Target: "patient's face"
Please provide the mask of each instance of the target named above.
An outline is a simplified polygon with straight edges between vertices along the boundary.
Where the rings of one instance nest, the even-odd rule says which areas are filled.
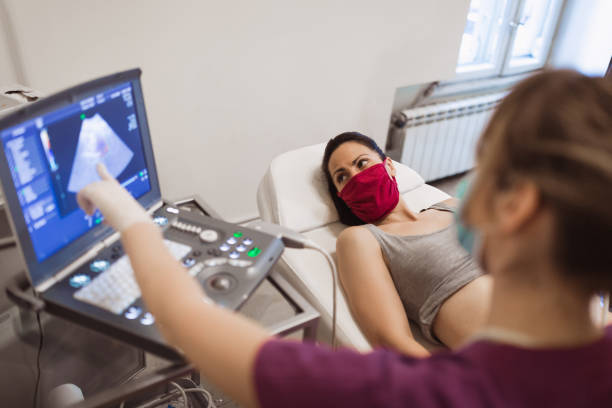
[[[330,157],[328,168],[335,186],[340,193],[346,184],[353,176],[366,169],[374,165],[383,162],[377,152],[362,144],[354,141],[349,141],[339,146]]]

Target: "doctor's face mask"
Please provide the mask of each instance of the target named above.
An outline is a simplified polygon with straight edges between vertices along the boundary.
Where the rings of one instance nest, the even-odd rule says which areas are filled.
[[[454,213],[455,215],[457,238],[462,247],[483,267],[482,238],[480,232],[469,226],[463,221],[466,203],[467,203],[470,193],[471,188],[474,182],[475,174],[469,173],[458,185],[456,194],[461,203],[459,211]]]

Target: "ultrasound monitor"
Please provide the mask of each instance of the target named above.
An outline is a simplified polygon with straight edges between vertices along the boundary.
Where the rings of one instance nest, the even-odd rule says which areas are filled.
[[[140,70],[132,70],[85,83],[21,108],[0,121],[0,179],[6,200],[9,218],[27,268],[26,274],[48,313],[57,315],[170,359],[182,359],[182,354],[167,343],[155,326],[155,318],[144,303],[130,263],[117,233],[104,224],[100,212],[88,217],[77,205],[76,194],[88,184],[99,180],[96,170],[97,163],[104,163],[112,175],[151,213],[153,222],[158,225],[168,251],[199,284],[209,299],[221,307],[236,311],[265,278],[281,255],[284,247],[280,237],[220,220],[162,201],[147,123],[140,81]]]
[[[10,174],[11,181],[2,180],[7,201],[13,216],[24,253],[34,255],[25,257],[35,286],[54,273],[77,252],[86,250],[88,246],[113,232],[102,223],[103,218],[99,211],[90,217],[80,209],[75,196],[84,186],[99,179],[95,165],[101,161],[122,185],[147,208],[161,199],[152,155],[139,78],[140,70],[134,70],[95,81],[88,86],[35,103],[24,109],[25,120],[20,121],[12,115],[13,123],[0,123],[0,138],[3,150],[0,166],[8,166],[8,172],[2,171],[3,175]]]

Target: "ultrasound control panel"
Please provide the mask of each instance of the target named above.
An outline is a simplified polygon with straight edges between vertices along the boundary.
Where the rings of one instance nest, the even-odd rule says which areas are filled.
[[[164,231],[164,237],[168,240],[188,245],[192,248],[191,252],[181,259],[181,263],[202,286],[209,298],[219,305],[231,309],[238,309],[267,275],[280,256],[284,247],[280,239],[274,236],[192,212],[182,210],[173,206],[164,206],[153,215],[153,219]]]
[[[266,277],[281,255],[284,248],[281,240],[275,236],[210,217],[194,211],[187,211],[173,205],[164,205],[151,216],[163,233],[164,240],[170,252],[202,287],[209,300],[222,307],[234,310],[239,309],[258,286]],[[176,351],[167,345],[155,327],[155,316],[148,311],[141,297],[127,257],[119,239],[100,251],[42,294],[51,312],[78,320],[83,324],[116,336],[156,354],[172,359],[177,356]]]

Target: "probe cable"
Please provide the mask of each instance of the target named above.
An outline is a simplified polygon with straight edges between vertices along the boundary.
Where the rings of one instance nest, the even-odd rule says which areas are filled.
[[[335,350],[337,349],[337,338],[336,334],[337,318],[337,285],[338,287],[337,271],[334,260],[328,252],[310,239],[304,243],[304,247],[316,250],[324,256],[327,261],[329,265],[331,270],[332,286],[332,326],[331,341],[332,349]]]
[[[40,316],[40,311],[36,311],[36,317],[39,330],[39,342],[36,360],[37,370],[35,386],[33,398],[33,408],[37,408],[38,397],[40,381],[41,377],[41,369],[40,360],[42,351],[43,343],[43,331]]]
[[[205,395],[208,401],[207,408],[217,408],[217,407],[213,399],[213,397],[211,393],[200,385],[196,384],[193,380],[189,378],[185,378],[184,380],[189,382],[193,384],[193,388],[189,388],[185,389],[186,394],[187,393],[201,393]]]
[[[186,394],[184,389],[179,385],[175,382],[171,381],[170,384],[177,388],[181,395],[185,403],[185,407],[187,408],[191,407],[190,406],[189,400]]]

